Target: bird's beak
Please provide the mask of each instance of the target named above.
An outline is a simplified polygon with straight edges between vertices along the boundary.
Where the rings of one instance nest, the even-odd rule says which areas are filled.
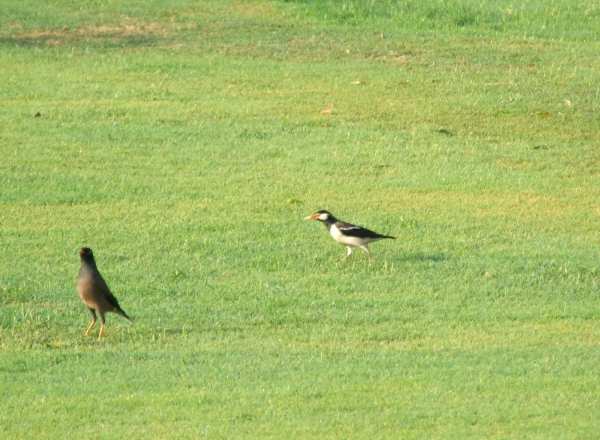
[[[79,254],[83,254],[83,250],[81,249],[79,249],[78,252]]]
[[[314,214],[312,215],[311,215],[305,218],[304,220],[313,219],[315,219],[319,217],[319,215],[318,214]]]

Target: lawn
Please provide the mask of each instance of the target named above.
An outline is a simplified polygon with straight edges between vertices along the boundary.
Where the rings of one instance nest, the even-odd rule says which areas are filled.
[[[600,5],[593,1],[545,0],[480,2],[470,1],[182,1],[6,0],[0,4],[0,403],[0,438],[17,438],[597,438],[600,431],[600,39]],[[134,325],[108,313],[105,338],[83,337],[91,318],[75,291],[81,245],[93,248],[99,268]],[[398,238],[371,244],[372,262],[359,248],[349,260],[319,222],[302,220],[322,208],[340,218]]]

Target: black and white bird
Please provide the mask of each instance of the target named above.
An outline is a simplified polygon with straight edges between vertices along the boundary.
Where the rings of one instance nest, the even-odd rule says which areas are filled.
[[[368,253],[369,259],[371,259],[371,254],[367,244],[384,239],[394,239],[397,237],[382,235],[368,229],[341,221],[337,219],[330,213],[324,210],[321,210],[305,218],[305,220],[312,219],[323,222],[328,229],[332,237],[338,244],[346,246],[348,250],[347,258],[351,256],[353,247],[360,247]]]

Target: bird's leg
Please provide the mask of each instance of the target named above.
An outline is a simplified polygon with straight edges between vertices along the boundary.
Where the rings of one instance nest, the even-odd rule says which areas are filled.
[[[348,247],[347,245],[348,253],[343,259],[346,259],[352,255],[352,249],[349,245]]]
[[[96,319],[94,319],[88,328],[84,335],[84,336],[88,336],[89,333],[94,326],[96,322]]]
[[[101,312],[100,314],[101,324],[101,328],[98,339],[100,340],[103,335],[105,327],[105,319],[103,314]]]
[[[372,259],[370,251],[367,244],[363,246],[360,247],[365,250],[367,253],[370,261],[371,260],[372,262]]]
[[[94,326],[97,320],[96,316],[95,311],[94,309],[88,309],[90,312],[92,316],[92,321],[85,334],[84,335],[84,336],[88,336],[89,333]]]

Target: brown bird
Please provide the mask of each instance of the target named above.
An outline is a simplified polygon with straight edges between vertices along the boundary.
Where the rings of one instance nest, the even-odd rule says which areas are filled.
[[[113,295],[98,270],[95,262],[92,249],[85,247],[79,249],[79,253],[81,258],[81,265],[77,280],[77,288],[79,295],[90,312],[92,316],[92,322],[85,334],[86,337],[97,321],[96,311],[99,313],[102,324],[98,339],[102,337],[105,327],[105,312],[111,312],[116,313],[132,323],[134,323],[121,308],[117,300]]]

